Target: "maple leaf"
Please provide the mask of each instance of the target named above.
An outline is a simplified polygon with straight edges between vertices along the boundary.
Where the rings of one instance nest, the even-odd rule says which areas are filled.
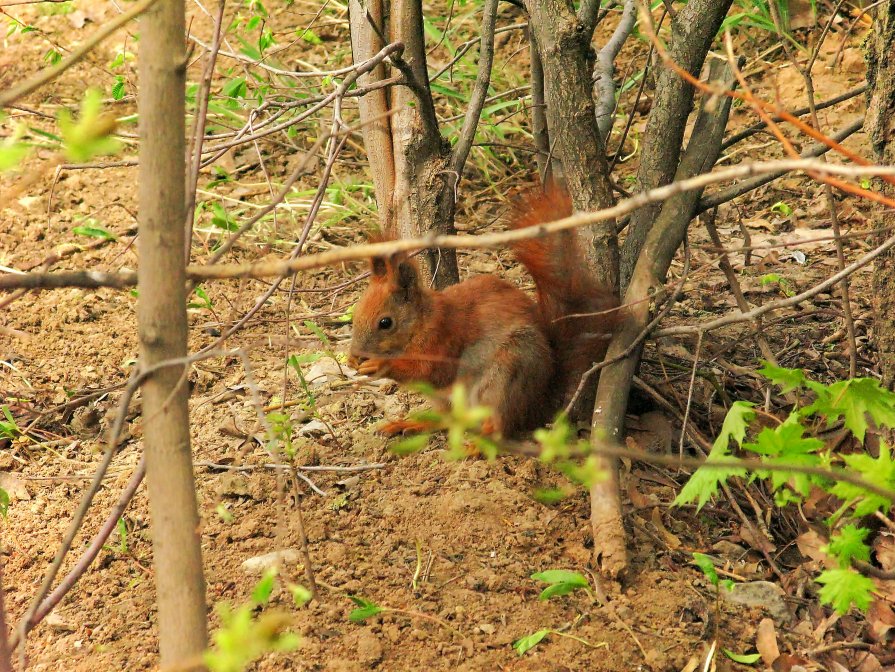
[[[721,483],[733,476],[744,476],[746,472],[745,468],[733,466],[729,467],[704,466],[697,469],[674,500],[673,505],[680,505],[696,501],[698,510],[702,508],[716,493]],[[715,441],[707,459],[711,462],[721,462],[732,456],[729,449],[730,440],[734,439],[737,443],[742,444],[749,423],[755,416],[752,403],[737,401],[731,407],[726,416],[719,435]]]
[[[822,572],[816,580],[823,585],[819,592],[820,599],[823,603],[831,606],[840,614],[845,614],[853,604],[861,610],[866,610],[872,600],[872,592],[875,588],[874,581],[851,569],[834,569]]]
[[[881,387],[877,380],[870,378],[856,378],[835,383],[826,387],[818,385],[813,388],[818,395],[817,400],[802,411],[807,415],[816,413],[826,416],[829,426],[843,417],[844,424],[862,444],[868,427],[867,416],[868,414],[879,427],[895,427],[895,393]]]
[[[881,443],[878,457],[874,459],[871,455],[861,454],[843,455],[842,458],[849,468],[859,473],[862,478],[869,483],[888,490],[895,490],[895,463],[888,445]],[[847,502],[857,500],[854,515],[858,517],[871,514],[878,510],[887,510],[892,504],[891,498],[867,490],[859,485],[840,481],[831,490],[832,494]]]
[[[833,535],[825,551],[834,556],[838,559],[842,568],[850,567],[852,560],[868,561],[870,557],[870,549],[863,541],[871,531],[867,528],[859,527],[853,524],[849,524],[842,527],[837,534]]]

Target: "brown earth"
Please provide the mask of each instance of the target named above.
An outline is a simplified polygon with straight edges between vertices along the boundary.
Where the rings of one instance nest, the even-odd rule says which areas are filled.
[[[766,612],[716,602],[715,591],[690,561],[692,551],[713,553],[731,578],[778,581],[725,501],[696,512],[669,506],[686,474],[625,462],[623,484],[634,571],[622,585],[604,585],[608,606],[579,593],[542,602],[532,572],[564,568],[587,573],[592,565],[587,496],[581,491],[552,506],[532,497],[537,488],[564,484],[560,477],[536,461],[516,457],[448,462],[441,442],[417,455],[397,458],[372,430],[381,418],[398,416],[420,401],[393,386],[364,382],[325,358],[304,367],[319,418],[295,443],[298,465],[380,465],[357,473],[305,472],[324,496],[299,483],[312,563],[321,587],[319,600],[295,610],[287,593],[277,591],[272,603],[289,611],[302,638],[298,651],[266,657],[258,670],[682,670],[692,658],[702,660],[713,641],[734,652],[754,651],[757,625]],[[127,291],[70,289],[26,295],[7,306],[0,320],[0,393],[22,427],[31,424],[33,440],[0,443],[1,482],[13,500],[2,526],[3,584],[11,622],[21,618],[53,555],[102,451],[102,441],[136,356],[135,297]],[[199,361],[191,375],[191,416],[209,605],[245,603],[259,577],[240,566],[249,558],[299,546],[297,513],[291,487],[281,500],[270,457],[258,441],[251,387],[238,356]],[[28,639],[29,670],[140,670],[157,668],[156,619],[146,498],[142,488],[123,518],[127,535],[114,534],[96,562],[55,611]],[[124,167],[41,174],[49,150],[26,166],[36,184],[0,206],[0,266],[34,268],[65,244],[86,244],[71,231],[85,217],[95,218],[120,238],[88,249],[68,248],[52,269],[123,269],[137,266],[135,170]],[[339,285],[362,271],[360,264],[299,275],[288,315],[286,291],[280,291],[225,347],[245,349],[264,404],[306,399],[297,376],[283,366],[287,355],[324,349],[302,321],[312,318],[343,353],[351,328],[339,320],[361,287]],[[718,390],[762,397],[758,384],[738,367],[752,366],[758,354],[746,328],[713,335],[700,354],[690,339],[649,347],[642,376],[683,408],[694,354],[716,375],[697,379],[691,418],[709,433],[720,423]],[[740,241],[740,220],[756,243],[830,233],[818,186],[803,177],[791,177],[719,211],[721,235]],[[782,530],[774,556],[786,572],[790,620],[776,619],[781,650],[800,654],[861,632],[861,620],[849,615],[835,626],[815,604],[801,556],[787,543],[798,531]],[[797,317],[771,324],[767,330],[784,365],[806,366],[824,378],[844,375],[835,298],[827,294]],[[111,3],[86,3],[87,24],[28,6],[14,13],[41,31],[8,37],[0,67],[3,86],[38,70],[48,42],[81,39],[114,11]],[[829,274],[836,263],[829,242],[802,247],[810,262],[802,266],[784,253],[756,252],[741,278],[748,297],[757,303],[780,295],[781,287],[761,283],[764,273],[781,273],[798,290]],[[191,351],[205,347],[252,306],[266,284],[234,281],[206,285],[211,306],[191,309]],[[139,460],[142,419],[138,397],[128,413],[127,435],[63,570],[67,570],[106,515]],[[700,266],[709,259],[704,231],[693,229],[694,267],[672,321],[692,321],[734,306],[719,271]],[[115,39],[26,105],[48,113],[79,98],[85,80],[109,85]],[[301,227],[305,203],[237,246],[237,259],[285,254]],[[804,104],[791,66],[776,60],[750,63],[758,93],[772,100],[778,86],[785,106]],[[665,418],[641,404],[629,439],[646,448],[677,451],[678,433]],[[477,173],[462,200],[461,227],[488,227],[501,206]],[[840,39],[836,35],[817,74],[820,100],[862,80],[859,49],[846,48],[846,67],[831,73],[826,65]],[[355,216],[314,232],[311,252],[361,240],[362,218]],[[479,253],[461,256],[464,272],[497,272],[525,284],[525,277],[504,254]],[[241,202],[264,202],[267,187],[256,167],[217,192]],[[350,623],[350,594],[397,610],[361,624]],[[827,128],[840,128],[863,112],[860,98],[821,114]],[[266,168],[275,177],[285,175],[295,157],[274,143],[266,146]],[[512,650],[512,642],[545,627],[579,639],[552,635],[523,657]],[[867,302],[859,295],[865,279],[856,277],[863,372],[873,365],[866,347]],[[772,157],[773,146],[765,136],[755,136],[731,160]],[[313,13],[309,4],[296,3],[291,12],[276,12],[271,25],[304,24]],[[845,226],[865,229],[866,204],[843,202]],[[362,156],[355,152],[338,167],[341,178],[363,180]],[[204,259],[218,235],[205,218],[195,259]],[[250,148],[227,159],[236,167],[256,158]],[[286,561],[286,574],[303,583],[300,561]],[[862,663],[847,652],[831,654],[852,670]],[[320,64],[336,49],[327,43],[312,54]],[[734,127],[753,123],[748,110],[733,114]],[[197,13],[192,31],[208,34],[207,18]],[[793,208],[790,217],[769,211],[780,200]],[[511,181],[519,166],[507,165],[497,181]],[[109,391],[68,407],[61,406],[97,390]],[[51,120],[15,115],[49,130]],[[18,178],[3,176],[0,189],[9,190]],[[717,669],[739,668],[721,655]],[[120,114],[133,111],[133,99],[124,99]],[[848,254],[860,253],[864,242],[856,238]],[[503,52],[514,55],[520,44],[508,41]],[[302,188],[315,189],[317,176],[303,181]],[[865,152],[863,137],[847,144]],[[344,38],[344,25],[327,28]],[[822,668],[830,654],[810,664]],[[241,472],[211,466],[249,467]],[[643,53],[638,44],[626,58]]]

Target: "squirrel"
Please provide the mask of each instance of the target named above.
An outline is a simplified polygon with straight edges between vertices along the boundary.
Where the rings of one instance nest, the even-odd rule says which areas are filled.
[[[619,322],[615,294],[595,282],[586,266],[573,231],[567,231],[517,242],[511,248],[535,281],[536,300],[512,284],[493,275],[477,275],[439,291],[430,290],[422,282],[415,262],[405,254],[371,258],[371,282],[355,307],[349,363],[362,375],[389,378],[398,382],[425,382],[442,391],[456,383],[465,384],[472,404],[490,407],[493,415],[483,424],[482,432],[512,438],[546,424],[571,397],[583,372],[605,356],[609,337]],[[521,197],[511,212],[509,224],[512,230],[535,226],[572,214],[571,201],[567,193],[555,186],[531,191]],[[404,420],[386,423],[378,431],[387,435],[427,429],[425,423]]]

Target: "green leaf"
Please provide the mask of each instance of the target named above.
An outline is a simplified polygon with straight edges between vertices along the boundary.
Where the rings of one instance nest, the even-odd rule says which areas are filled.
[[[118,75],[112,88],[111,91],[112,98],[117,101],[122,100],[125,95],[125,81],[124,76]]]
[[[0,487],[0,516],[5,518],[8,516],[8,512],[10,500],[10,496],[6,490]]]
[[[0,172],[11,170],[17,167],[28,155],[32,151],[29,146],[19,142],[6,142],[0,145]]]
[[[309,44],[314,45],[318,45],[322,44],[322,39],[313,31],[309,29],[305,29],[300,35],[301,39]]]
[[[513,647],[517,652],[521,656],[541,642],[552,630],[545,628],[519,639],[513,643]]]
[[[850,469],[857,471],[864,480],[877,486],[891,490],[895,487],[895,466],[889,446],[881,442],[877,459],[865,454],[842,455],[842,459]],[[887,510],[891,505],[891,499],[882,495],[870,492],[858,485],[840,481],[835,484],[829,492],[847,502],[854,500],[858,500],[853,514],[858,517],[871,514],[879,510]]]
[[[268,602],[274,588],[277,571],[275,568],[269,568],[255,586],[252,593],[252,599],[255,604],[260,605]]]
[[[697,501],[697,510],[702,508],[716,493],[721,483],[733,476],[743,476],[747,471],[740,467],[703,467],[698,469],[684,486],[674,501],[675,506]],[[708,456],[708,460],[717,462],[731,456],[729,449],[730,438],[734,439],[737,443],[742,444],[749,423],[755,416],[752,402],[736,401],[731,407],[726,416],[720,432]]]
[[[801,424],[802,416],[797,412],[793,412],[785,421],[773,429],[766,427],[758,435],[753,443],[748,442],[743,444],[743,448],[764,456],[763,462],[770,465],[785,467],[790,466],[818,466],[821,462],[821,458],[818,454],[826,445],[817,438],[803,436],[807,429]],[[775,470],[767,472],[759,471],[755,474],[762,478],[769,478],[775,492],[790,484],[801,497],[807,497],[813,484],[823,484],[824,479],[806,474]]]
[[[349,615],[349,620],[354,623],[360,623],[385,611],[384,608],[372,603],[367,602],[362,606],[351,611]]]
[[[66,157],[73,162],[85,162],[95,156],[115,153],[122,147],[121,142],[111,136],[117,124],[113,116],[102,111],[102,94],[97,88],[90,88],[86,93],[81,103],[78,119],[74,121],[69,109],[60,109],[57,119]]]
[[[235,231],[239,229],[239,225],[235,221],[227,212],[223,206],[218,203],[211,203],[210,206],[213,214],[211,224],[218,228],[229,231]]]
[[[246,79],[243,77],[239,77],[234,79],[227,81],[222,88],[222,95],[231,98],[245,98],[247,91]]]
[[[324,346],[328,347],[332,346],[330,340],[321,327],[311,320],[304,320],[304,326],[312,332],[321,342]]]
[[[530,575],[531,578],[537,580],[550,584],[547,588],[543,590],[539,596],[539,600],[547,600],[555,596],[565,595],[581,589],[587,590],[590,586],[587,578],[577,572],[566,570],[547,570]]]
[[[849,524],[842,527],[837,534],[832,536],[827,546],[826,551],[838,559],[842,568],[846,568],[850,566],[853,559],[867,562],[870,558],[870,548],[863,542],[870,532],[867,528],[859,527],[853,524]]]
[[[400,455],[408,455],[418,452],[426,447],[431,437],[431,433],[424,433],[406,437],[390,447],[391,452]]]
[[[895,393],[881,387],[877,380],[870,378],[857,378],[838,382],[824,388],[818,389],[818,398],[812,405],[805,409],[805,413],[817,413],[825,415],[830,425],[842,417],[845,425],[859,441],[863,443],[868,425],[866,416],[869,415],[879,427],[895,427]]]
[[[719,577],[713,561],[709,556],[698,552],[693,552],[693,561],[710,581],[713,585],[717,586],[719,583]]]
[[[312,599],[312,595],[311,591],[301,585],[289,583],[287,586],[293,597],[294,602],[297,607],[301,607],[308,603]]]
[[[866,610],[873,598],[872,592],[875,588],[874,581],[851,569],[834,569],[822,572],[817,578],[817,582],[823,585],[819,592],[821,602],[831,606],[840,614],[846,614],[852,605],[856,606],[859,610]]]
[[[761,653],[747,654],[737,654],[723,647],[722,650],[727,657],[736,662],[747,665],[753,665],[761,659]]]
[[[781,388],[781,392],[785,394],[791,390],[804,387],[806,383],[806,377],[803,369],[794,369],[779,367],[773,365],[766,361],[762,360],[763,366],[757,371],[773,383]]]
[[[117,237],[112,233],[101,227],[88,225],[81,225],[73,228],[72,232],[79,235],[109,240],[117,240]]]

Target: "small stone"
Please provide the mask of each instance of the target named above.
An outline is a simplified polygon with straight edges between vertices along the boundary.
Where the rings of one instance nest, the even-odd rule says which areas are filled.
[[[324,434],[328,433],[329,429],[325,423],[319,420],[311,420],[310,422],[306,423],[299,428],[298,432],[298,436],[306,438],[323,436]]]
[[[477,626],[482,632],[488,635],[492,635],[495,633],[496,629],[494,625],[489,623],[481,623]]]
[[[297,564],[300,560],[300,555],[298,551],[294,549],[285,549],[281,551],[277,551],[254,557],[248,559],[241,564],[241,569],[248,574],[262,574],[270,568],[275,566],[281,563],[286,564]]]
[[[45,618],[44,623],[56,632],[65,633],[75,632],[77,628],[75,626],[63,619],[63,617],[57,613],[53,612]]]
[[[251,497],[251,488],[248,480],[245,475],[235,472],[228,472],[220,475],[215,491],[219,497]]]
[[[721,597],[729,603],[749,607],[757,607],[765,610],[779,623],[786,623],[790,621],[791,615],[783,596],[783,590],[775,584],[767,581],[754,581],[745,583],[734,584],[733,590],[720,590]]]

